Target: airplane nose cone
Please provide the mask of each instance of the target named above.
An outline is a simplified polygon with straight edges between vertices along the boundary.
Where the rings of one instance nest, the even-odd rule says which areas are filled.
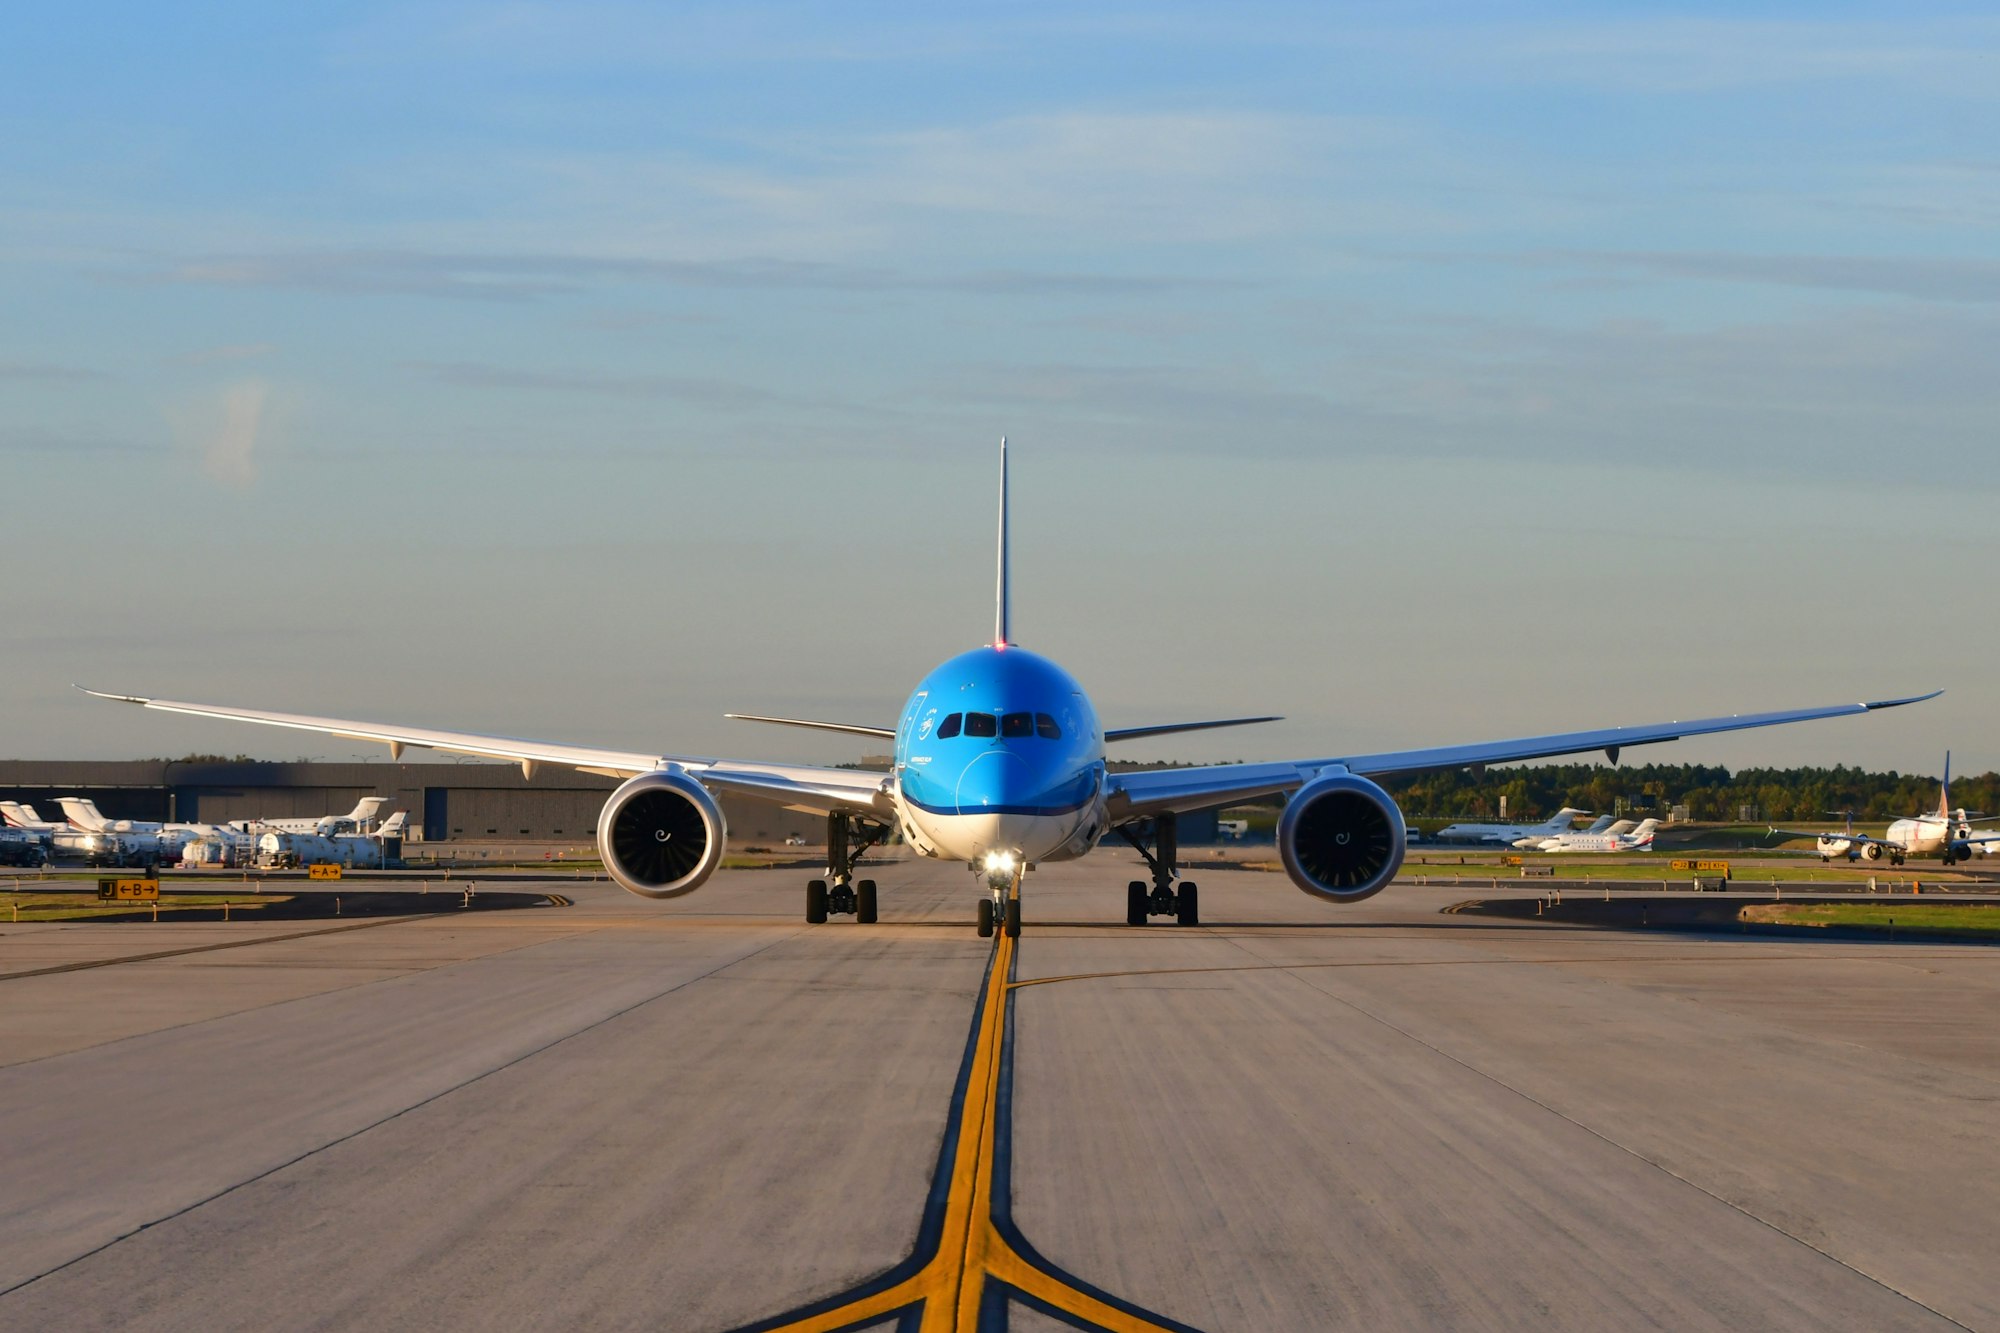
[[[1036,781],[1034,773],[1019,757],[1005,750],[992,750],[978,757],[961,772],[956,794],[956,806],[961,815],[1000,813],[1024,805],[1033,798]]]

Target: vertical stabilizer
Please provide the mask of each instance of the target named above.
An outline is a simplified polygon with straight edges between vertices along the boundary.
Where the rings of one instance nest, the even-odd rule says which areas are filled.
[[[92,800],[87,798],[65,797],[58,798],[56,802],[72,825],[85,831],[96,832],[104,829],[107,822]]]
[[[1951,815],[1949,795],[1950,759],[1950,751],[1945,754],[1944,771],[1941,787],[1940,803],[1938,813],[1940,819],[1949,823]]]
[[[1009,515],[1007,449],[1005,437],[1002,437],[1000,452],[1000,488],[998,528],[995,647],[1005,647],[1010,643],[1009,530]]]

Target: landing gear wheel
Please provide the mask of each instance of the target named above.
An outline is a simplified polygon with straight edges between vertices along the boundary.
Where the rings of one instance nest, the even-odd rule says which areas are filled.
[[[1021,931],[1021,903],[1018,897],[1010,897],[1006,902],[1004,929],[1007,938],[1019,938]]]
[[[856,919],[858,924],[874,924],[877,920],[877,884],[871,880],[862,880],[857,883]]]
[[[828,888],[825,880],[812,880],[807,887],[807,896],[806,919],[809,924],[824,924],[828,917]]]
[[[1176,914],[1177,924],[1184,926],[1199,925],[1198,892],[1196,884],[1189,882],[1182,882],[1178,887],[1176,898]]]
[[[1147,922],[1147,885],[1142,881],[1131,881],[1128,885],[1126,921],[1129,926],[1144,926]]]
[[[977,933],[980,938],[991,938],[994,930],[994,905],[991,899],[982,898],[978,903],[977,918]]]

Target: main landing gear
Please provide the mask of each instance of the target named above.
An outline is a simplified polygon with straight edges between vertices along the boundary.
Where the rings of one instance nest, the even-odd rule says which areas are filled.
[[[1176,882],[1178,852],[1176,815],[1164,814],[1136,825],[1120,825],[1116,831],[1139,852],[1150,868],[1152,885],[1136,880],[1127,885],[1127,924],[1134,926],[1146,925],[1150,916],[1174,916],[1178,925],[1191,926],[1199,924],[1198,891],[1196,883],[1185,881]],[[1145,841],[1149,834],[1154,844],[1150,851]]]
[[[859,924],[874,924],[877,919],[877,886],[873,880],[852,880],[852,870],[866,852],[888,835],[887,826],[841,813],[828,815],[828,878],[811,880],[807,887],[806,922],[813,924],[824,923],[830,914],[853,915]]]

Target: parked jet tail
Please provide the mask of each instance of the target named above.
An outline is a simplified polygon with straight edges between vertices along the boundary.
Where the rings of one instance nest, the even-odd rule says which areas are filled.
[[[73,825],[87,832],[102,832],[109,822],[89,798],[63,797],[55,801]]]
[[[393,798],[380,796],[362,797],[350,813],[341,817],[355,822],[359,824],[373,819],[376,813],[391,802]]]
[[[381,825],[377,831],[378,836],[387,838],[403,836],[408,820],[408,811],[398,810],[392,814]]]

